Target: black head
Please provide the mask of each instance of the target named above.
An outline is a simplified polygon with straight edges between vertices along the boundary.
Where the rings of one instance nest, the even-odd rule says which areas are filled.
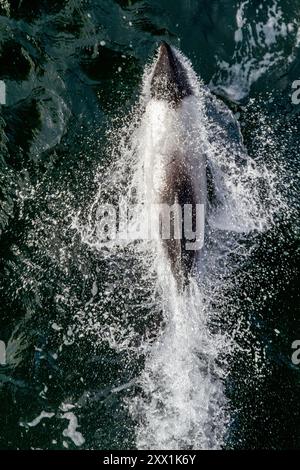
[[[156,99],[165,100],[176,105],[185,97],[192,94],[192,90],[188,80],[187,74],[183,66],[174,53],[171,47],[166,42],[162,42],[159,48],[159,55],[154,70],[151,82],[151,96]]]

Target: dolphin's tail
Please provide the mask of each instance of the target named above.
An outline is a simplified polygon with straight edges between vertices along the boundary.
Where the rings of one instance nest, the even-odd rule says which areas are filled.
[[[160,100],[165,100],[176,105],[185,97],[192,94],[191,86],[190,86],[186,72],[184,68],[174,53],[172,49],[166,42],[162,42],[159,48],[159,54],[152,77],[151,84],[151,97]]]

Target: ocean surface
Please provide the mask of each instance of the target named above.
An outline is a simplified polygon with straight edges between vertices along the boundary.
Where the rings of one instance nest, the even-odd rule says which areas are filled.
[[[300,104],[293,103],[293,83],[300,78],[300,0],[0,0],[0,263],[0,449],[300,449],[300,365],[292,361],[292,342],[300,340],[299,245]],[[197,284],[194,280],[188,297],[178,297],[173,291],[161,261],[149,243],[101,244],[97,232],[99,206],[132,196],[132,188],[140,188],[140,157],[151,152],[148,132],[143,116],[151,65],[158,45],[162,39],[173,45],[186,63],[195,89],[205,90],[195,121],[203,138],[219,204],[210,208],[205,256]],[[150,120],[155,121],[155,108]]]

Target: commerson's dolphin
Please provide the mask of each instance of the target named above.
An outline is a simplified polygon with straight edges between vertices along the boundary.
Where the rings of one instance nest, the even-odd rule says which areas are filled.
[[[203,219],[205,214],[207,186],[206,179],[206,161],[202,151],[199,147],[195,133],[199,131],[199,122],[196,127],[194,122],[197,117],[197,98],[194,94],[192,84],[189,79],[189,75],[180,54],[164,41],[159,47],[157,60],[154,65],[150,83],[150,93],[151,97],[148,106],[153,108],[153,119],[157,121],[152,124],[152,141],[152,161],[148,162],[152,175],[152,184],[154,188],[155,202],[163,206],[179,208],[180,217],[176,217],[175,211],[171,212],[171,224],[170,237],[161,237],[164,250],[179,289],[183,288],[188,284],[192,269],[202,246],[201,242],[196,243],[196,239],[203,238],[203,233],[199,234],[199,224],[202,233],[204,229]],[[188,219],[190,213],[190,228]]]

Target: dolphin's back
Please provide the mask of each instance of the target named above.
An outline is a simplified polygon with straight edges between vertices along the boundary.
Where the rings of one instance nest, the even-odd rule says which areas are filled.
[[[161,191],[161,203],[166,204],[170,207],[176,205],[180,210],[180,216],[178,219],[172,215],[170,222],[170,238],[163,241],[163,246],[168,259],[177,284],[180,289],[187,284],[189,276],[195,260],[196,250],[187,250],[186,247],[191,240],[187,240],[184,225],[184,206],[188,204],[192,206],[193,210],[192,215],[192,224],[193,230],[195,233],[196,219],[195,211],[196,201],[196,197],[191,177],[188,169],[181,158],[176,158],[170,163],[167,171],[165,177],[164,185]],[[182,234],[180,239],[175,239],[178,227],[174,225],[179,223],[181,224],[179,231]]]
[[[178,287],[181,290],[187,283],[197,255],[197,249],[189,249],[195,240],[187,240],[184,220],[185,214],[184,209],[185,205],[190,205],[192,209],[192,232],[196,235],[196,222],[197,204],[206,205],[206,163],[200,149],[195,147],[190,141],[193,137],[193,122],[193,104],[195,99],[192,87],[189,80],[188,73],[175,50],[164,42],[160,46],[158,56],[151,79],[151,98],[159,102],[163,102],[170,115],[170,121],[174,120],[172,125],[167,124],[160,137],[161,149],[159,153],[159,166],[164,167],[162,182],[159,192],[159,202],[171,208],[176,205],[181,213],[178,219],[171,210],[171,233],[169,238],[165,240],[161,232],[162,243]],[[182,225],[178,231],[178,224]],[[174,139],[171,137],[174,131]],[[181,236],[177,237],[179,231]]]

